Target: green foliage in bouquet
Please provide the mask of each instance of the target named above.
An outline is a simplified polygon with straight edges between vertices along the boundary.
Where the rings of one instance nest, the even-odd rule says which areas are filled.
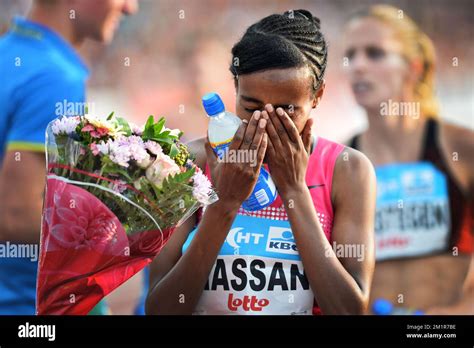
[[[119,219],[129,233],[159,228],[163,229],[177,225],[195,211],[199,206],[212,203],[216,198],[209,181],[195,165],[186,145],[180,142],[183,132],[166,128],[163,116],[156,123],[153,116],[149,117],[144,127],[139,127],[111,113],[107,118],[100,118],[91,116],[61,117],[52,122],[47,131],[48,165],[49,174],[65,178],[69,183],[80,186],[93,194],[107,205]]]

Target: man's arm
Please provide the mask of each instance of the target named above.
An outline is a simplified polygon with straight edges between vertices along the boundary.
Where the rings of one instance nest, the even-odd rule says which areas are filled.
[[[9,126],[6,136],[6,150],[0,170],[0,241],[11,241],[28,243],[39,242],[43,194],[46,170],[44,149],[45,139],[45,133],[48,123],[58,116],[56,109],[57,103],[61,103],[65,100],[73,102],[83,102],[83,85],[58,70],[40,72],[27,84],[19,86],[11,98],[12,112],[8,114]]]
[[[45,181],[45,156],[43,152],[38,152],[19,150],[9,150],[6,153],[0,173],[0,242],[8,241],[12,242],[35,243],[39,242],[44,185]]]

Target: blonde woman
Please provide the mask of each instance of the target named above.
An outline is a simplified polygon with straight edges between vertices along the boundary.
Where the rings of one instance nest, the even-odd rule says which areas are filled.
[[[472,256],[473,245],[472,232],[472,217],[474,178],[472,160],[474,153],[474,134],[470,130],[447,124],[439,119],[438,105],[434,91],[434,70],[435,54],[432,42],[402,10],[386,5],[376,5],[352,18],[346,27],[345,38],[345,55],[349,61],[349,78],[357,103],[365,109],[369,120],[369,129],[351,140],[352,146],[366,154],[375,166],[377,177],[376,248],[376,264],[371,299],[384,298],[401,307],[411,307],[430,313],[468,313],[474,310],[472,291],[462,291]]]

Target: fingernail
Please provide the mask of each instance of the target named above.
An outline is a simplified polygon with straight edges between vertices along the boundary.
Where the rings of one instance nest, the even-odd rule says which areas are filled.
[[[266,126],[267,121],[265,119],[261,119],[259,122],[259,127],[261,128],[265,128]]]
[[[284,112],[282,108],[278,108],[276,111],[278,115],[283,116]]]
[[[264,111],[260,114],[262,114],[263,119],[268,119],[268,115],[266,111]]]
[[[268,104],[265,106],[266,110],[270,113],[274,111],[272,110],[274,110],[272,105],[271,104]]]
[[[246,124],[248,124],[248,120],[247,119],[243,119],[242,122]]]
[[[261,115],[261,112],[260,111],[256,111],[255,110],[254,115],[255,120],[259,120]]]

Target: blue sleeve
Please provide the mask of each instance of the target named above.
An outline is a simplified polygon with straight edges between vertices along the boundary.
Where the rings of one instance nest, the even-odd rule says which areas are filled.
[[[45,131],[48,123],[57,117],[66,113],[63,107],[66,103],[74,103],[65,105],[77,105],[76,103],[84,103],[85,95],[85,83],[61,74],[57,72],[45,72],[32,79],[26,84],[15,91],[14,99],[17,108],[13,111],[11,123],[7,137],[7,148],[10,150],[23,150],[44,151]]]

